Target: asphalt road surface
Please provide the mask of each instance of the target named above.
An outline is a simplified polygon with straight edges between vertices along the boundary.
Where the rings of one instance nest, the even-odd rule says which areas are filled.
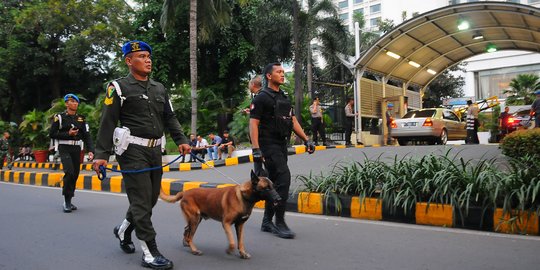
[[[153,222],[158,233],[157,240],[160,251],[174,262],[176,269],[218,269],[223,270],[252,269],[386,269],[490,269],[537,269],[540,262],[540,237],[512,235],[394,223],[366,221],[344,218],[287,213],[288,224],[298,234],[295,240],[281,239],[259,230],[263,212],[256,209],[245,227],[245,241],[247,250],[253,257],[249,260],[243,260],[236,256],[225,254],[226,237],[220,224],[211,220],[203,221],[195,237],[195,242],[205,254],[201,256],[193,256],[181,244],[181,235],[185,224],[178,205],[159,201],[154,209]],[[78,269],[140,269],[141,249],[136,239],[136,254],[125,254],[119,249],[118,244],[112,233],[113,227],[122,220],[128,204],[126,195],[103,192],[77,191],[73,202],[80,208],[72,213],[62,213],[61,208],[62,198],[60,188],[39,187],[1,182],[0,188],[0,270],[24,269],[51,270]]]

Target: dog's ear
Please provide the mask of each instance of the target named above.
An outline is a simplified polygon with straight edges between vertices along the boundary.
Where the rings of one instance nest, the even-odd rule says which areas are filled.
[[[258,181],[259,181],[259,177],[255,174],[253,170],[251,170],[251,180],[253,185],[257,185]]]
[[[261,169],[263,170],[260,170],[258,176],[264,177],[268,177],[268,173],[265,169]]]

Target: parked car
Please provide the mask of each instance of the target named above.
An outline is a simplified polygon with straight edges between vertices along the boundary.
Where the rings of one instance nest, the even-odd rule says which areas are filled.
[[[533,128],[535,123],[535,117],[530,117],[530,110],[529,108],[525,108],[516,111],[511,114],[507,119],[507,124],[506,122],[507,130],[507,134],[519,129],[524,129]]]
[[[405,145],[411,141],[421,141],[430,144],[446,144],[448,140],[464,140],[466,137],[465,121],[461,121],[454,111],[444,108],[425,108],[427,109],[414,110],[407,113],[400,119],[393,120],[391,124],[391,136],[397,139],[400,145]]]

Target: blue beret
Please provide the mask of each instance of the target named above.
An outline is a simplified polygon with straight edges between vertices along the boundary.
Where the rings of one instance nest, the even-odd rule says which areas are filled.
[[[539,89],[535,91],[534,94],[536,95],[540,95],[540,89]]]
[[[64,97],[64,101],[67,102],[69,98],[71,98],[75,100],[79,103],[80,103],[80,101],[78,97],[74,94],[68,93],[70,94],[66,94]]]
[[[146,43],[142,41],[134,40],[133,41],[129,41],[125,43],[122,47],[123,57],[132,52],[141,51],[146,51],[150,52],[151,55],[152,51],[152,48]]]

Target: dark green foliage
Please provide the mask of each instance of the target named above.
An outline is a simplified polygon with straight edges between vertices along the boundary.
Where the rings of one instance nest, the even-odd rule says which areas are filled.
[[[524,156],[524,155],[535,156],[540,160],[540,131],[539,127],[534,129],[520,130],[513,132],[508,135],[500,142],[500,146],[504,155],[511,157],[516,158]]]

